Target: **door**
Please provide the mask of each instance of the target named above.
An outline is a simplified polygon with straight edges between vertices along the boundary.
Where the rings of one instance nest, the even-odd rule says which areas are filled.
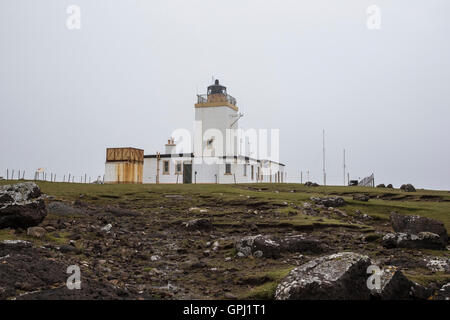
[[[183,183],[186,184],[191,184],[192,182],[192,164],[190,163],[183,163]]]

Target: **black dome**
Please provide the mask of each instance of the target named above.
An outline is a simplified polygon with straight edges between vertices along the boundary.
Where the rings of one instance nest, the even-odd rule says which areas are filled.
[[[207,90],[208,95],[213,94],[227,94],[226,89],[226,87],[219,84],[219,80],[217,79],[216,79],[214,84],[209,86],[208,87],[208,92]]]

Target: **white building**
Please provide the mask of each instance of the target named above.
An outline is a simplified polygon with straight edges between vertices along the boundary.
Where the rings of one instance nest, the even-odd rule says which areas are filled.
[[[239,129],[238,123],[241,116],[237,106],[236,99],[228,94],[225,86],[220,85],[217,79],[214,84],[209,86],[207,95],[198,95],[198,100],[195,106],[195,124],[193,141],[194,145],[193,152],[185,153],[180,152],[181,148],[172,137],[165,146],[165,153],[161,154],[144,155],[143,150],[132,148],[108,148],[105,167],[105,183],[245,183],[268,182],[284,182],[286,177],[283,164],[272,160],[252,158],[252,154],[248,147],[251,143],[246,138]]]

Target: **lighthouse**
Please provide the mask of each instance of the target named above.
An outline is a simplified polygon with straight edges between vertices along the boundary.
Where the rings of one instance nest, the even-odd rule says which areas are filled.
[[[286,175],[283,164],[272,160],[255,158],[241,153],[240,146],[242,142],[239,133],[239,120],[242,116],[238,108],[236,99],[227,92],[227,88],[216,79],[213,84],[209,85],[205,94],[197,94],[197,100],[194,106],[195,119],[194,134],[194,152],[180,153],[177,149],[177,139],[172,137],[166,141],[164,153],[158,152],[151,154],[144,155],[143,150],[132,148],[108,148],[105,166],[105,183],[137,183],[176,184],[209,183],[224,184],[237,183],[284,182]]]
[[[194,134],[194,138],[197,143],[197,147],[194,151],[195,155],[201,157],[210,156],[214,157],[229,156],[238,156],[238,140],[236,133],[239,127],[238,122],[241,114],[239,114],[236,99],[227,93],[227,88],[221,84],[217,78],[213,84],[207,87],[207,94],[197,95],[197,102],[195,105],[195,121],[196,125]]]

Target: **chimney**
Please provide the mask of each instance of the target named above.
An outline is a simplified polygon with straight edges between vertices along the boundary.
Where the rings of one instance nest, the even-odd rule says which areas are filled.
[[[171,154],[175,153],[176,149],[176,145],[174,141],[174,138],[170,138],[169,140],[168,138],[167,144],[165,146],[165,153],[167,154]]]

